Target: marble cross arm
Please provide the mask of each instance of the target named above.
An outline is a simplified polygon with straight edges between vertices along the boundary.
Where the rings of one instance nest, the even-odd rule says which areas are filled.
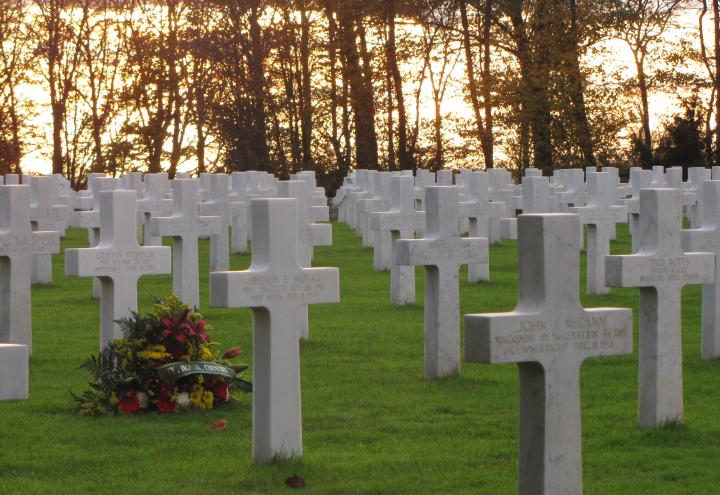
[[[640,214],[640,208],[639,197],[633,197],[622,200],[628,211],[628,214]]]
[[[684,251],[689,252],[703,252],[714,253],[718,242],[718,234],[715,228],[702,227],[697,229],[685,230],[682,231],[682,246]]]
[[[99,228],[99,215],[98,211],[77,211],[72,214],[71,220],[71,226],[77,228],[81,228],[85,229],[92,228]]]
[[[93,208],[93,196],[80,196],[76,195],[73,199],[73,205],[75,209],[80,210],[89,210]]]
[[[332,246],[332,225],[328,224],[313,224],[310,226],[312,238],[312,246]]]
[[[617,223],[626,223],[628,216],[628,210],[627,206],[611,206],[607,208],[597,209],[591,205],[586,207],[575,207],[571,208],[571,212],[579,215],[581,222],[584,224]]]
[[[416,230],[422,227],[424,220],[424,212],[416,212],[405,215],[391,211],[389,212],[376,212],[370,214],[371,230],[390,231],[394,231]]]
[[[30,219],[35,222],[50,221],[54,221],[58,222],[67,220],[69,216],[69,208],[65,205],[53,205],[47,208],[39,207],[31,207]]]
[[[506,206],[504,202],[494,202],[479,201],[475,202],[459,202],[460,216],[464,218],[501,218],[505,216]]]
[[[210,305],[216,307],[241,308],[270,308],[274,306],[284,306],[291,303],[300,304],[335,303],[339,302],[339,270],[335,268],[305,268],[293,275],[276,275],[254,271],[238,272],[215,272],[210,274]]]
[[[689,284],[706,284],[714,282],[714,255],[710,253],[687,253],[681,256],[662,258],[638,254],[632,255],[606,256],[606,282],[608,286],[617,287],[656,287],[660,282],[667,283],[677,282],[681,286]]]
[[[329,222],[329,207],[325,206],[312,206],[310,209],[310,220],[313,222]]]
[[[622,355],[632,353],[632,313],[630,309],[610,308],[597,308],[577,311],[574,315],[555,315],[516,311],[508,313],[465,315],[465,358],[466,362],[491,363],[508,363],[539,362],[546,368],[565,355],[564,359],[576,361],[578,365],[587,358],[597,356]]]
[[[55,254],[60,252],[60,247],[59,232],[53,231],[39,231],[33,232],[32,236],[34,245],[32,250],[33,254]]]
[[[0,235],[0,253],[9,253],[36,254],[55,254],[60,252],[60,248],[59,233],[52,231],[37,231],[23,235],[8,236]]]
[[[398,240],[395,247],[396,261],[398,265],[409,266],[415,265],[434,266],[449,262],[458,265],[488,263],[488,238],[467,238],[465,239],[440,239],[432,240],[428,239],[404,240]]]
[[[221,218],[217,216],[200,216],[189,219],[181,217],[173,216],[171,217],[153,217],[150,222],[150,233],[154,236],[183,237],[188,236],[195,239],[199,236],[207,236],[216,234],[221,231]]]
[[[137,201],[137,209],[139,213],[152,213],[157,216],[164,216],[172,213],[173,205],[173,199],[161,199],[145,198]]]
[[[144,275],[163,274],[169,273],[171,269],[171,262],[168,252],[169,248],[160,246],[147,246],[137,249],[128,249],[124,251],[109,250],[104,253],[101,246],[95,248],[67,249],[65,253],[66,261],[65,275],[84,277],[101,277],[118,278],[123,276],[136,279]]]

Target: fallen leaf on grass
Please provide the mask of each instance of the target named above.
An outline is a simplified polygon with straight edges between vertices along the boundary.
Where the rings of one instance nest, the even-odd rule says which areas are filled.
[[[222,430],[226,428],[228,423],[226,419],[221,419],[209,425],[209,430],[215,432],[213,431],[218,431]]]
[[[296,474],[284,480],[285,485],[289,488],[294,488],[292,489],[301,488],[305,488],[306,484],[303,478]]]

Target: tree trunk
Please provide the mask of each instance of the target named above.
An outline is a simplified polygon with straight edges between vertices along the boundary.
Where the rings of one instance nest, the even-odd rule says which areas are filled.
[[[492,160],[492,152],[489,156],[485,153],[486,145],[485,147],[486,132],[482,114],[477,81],[475,76],[474,59],[472,49],[467,10],[467,5],[465,0],[461,0],[459,5],[460,9],[464,48],[466,63],[467,83],[477,128],[478,139],[480,140],[484,156],[486,169],[493,168]]]
[[[325,14],[328,21],[328,50],[330,89],[329,99],[330,103],[331,133],[331,143],[334,152],[336,163],[336,167],[341,170],[344,170],[344,163],[341,144],[339,139],[340,133],[340,126],[338,120],[338,114],[339,100],[337,78],[338,74],[337,65],[337,26],[330,6],[326,1],[325,8]]]
[[[12,140],[11,147],[11,155],[8,161],[10,168],[7,172],[11,172],[21,175],[22,171],[21,166],[22,148],[20,136],[20,119],[17,112],[17,101],[15,95],[15,82],[10,78],[8,78],[10,102],[10,116]]]
[[[533,153],[533,165],[547,176],[552,175],[554,166],[553,162],[551,138],[551,120],[548,94],[549,74],[547,46],[539,43],[531,49],[526,29],[527,28],[523,15],[523,0],[513,0],[506,3],[505,8],[513,26],[521,75],[520,88],[520,114],[521,124],[527,125]],[[547,40],[549,35],[549,14],[546,4],[548,0],[539,0],[536,15],[529,29],[537,40]]]
[[[492,113],[493,104],[492,99],[492,82],[491,63],[492,59],[491,46],[491,30],[493,19],[493,4],[492,0],[486,0],[483,13],[483,55],[482,88],[483,103],[485,118],[485,124],[483,137],[481,141],[485,162],[486,168],[490,169],[494,168],[494,138],[493,131],[494,121]]]
[[[385,75],[387,103],[386,107],[387,123],[387,139],[388,147],[387,170],[392,171],[397,169],[395,144],[394,143],[395,126],[394,121],[393,88],[393,79],[390,67],[389,44],[389,32],[388,35],[388,39],[386,42],[386,59],[387,65]]]
[[[396,107],[398,116],[397,121],[397,133],[398,139],[397,148],[398,162],[400,170],[412,170],[415,168],[414,159],[409,150],[407,130],[408,126],[407,121],[407,113],[404,99],[403,80],[399,68],[397,57],[396,32],[396,20],[395,0],[388,0],[388,8],[387,17],[388,25],[388,33],[387,54],[389,69],[392,76],[392,80]]]
[[[302,170],[313,170],[314,164],[312,153],[312,129],[313,125],[312,88],[312,80],[310,70],[310,24],[307,13],[305,0],[299,0],[301,23],[301,33],[300,50],[302,81],[301,100],[302,154]]]
[[[64,173],[64,156],[62,142],[62,136],[65,114],[65,106],[62,100],[61,92],[58,92],[58,86],[61,82],[57,81],[57,75],[60,53],[60,33],[59,18],[60,14],[59,9],[56,3],[52,2],[46,19],[48,35],[47,59],[48,63],[48,81],[50,89],[50,97],[52,120],[52,141],[53,145],[52,164],[52,173]]]
[[[584,167],[592,167],[598,169],[598,164],[594,155],[593,144],[589,122],[586,111],[584,96],[584,84],[580,66],[579,41],[579,31],[577,13],[577,5],[576,0],[569,0],[571,22],[568,37],[568,54],[567,58],[569,87],[578,138],[583,154],[584,162]]]
[[[715,164],[720,166],[720,0],[712,0],[713,8],[714,42],[715,64],[714,92],[715,94],[715,132],[716,136],[715,143]]]
[[[372,92],[372,87],[368,87],[367,80],[367,74],[363,72],[361,65],[355,38],[354,21],[356,16],[347,9],[341,9],[337,12],[340,23],[340,41],[347,68],[350,97],[355,123],[355,142],[357,168],[378,170],[378,160],[377,139],[374,122],[374,100]],[[363,21],[358,19],[359,24]]]
[[[652,138],[650,126],[648,91],[648,87],[646,75],[644,69],[644,65],[645,53],[635,53],[635,60],[638,79],[638,87],[641,97],[641,115],[643,139],[643,144],[650,154],[652,151]]]
[[[254,0],[249,19],[251,42],[252,47],[249,61],[250,69],[250,77],[252,82],[253,94],[254,135],[254,159],[259,169],[271,172],[270,167],[269,147],[267,141],[267,117],[265,106],[266,83],[264,73],[264,52],[262,32],[259,22],[259,18],[262,11],[262,6],[260,0]]]
[[[434,132],[435,150],[433,164],[433,171],[436,172],[443,169],[444,165],[444,151],[442,135],[442,124],[441,99],[436,97],[434,104],[435,109],[434,128]]]

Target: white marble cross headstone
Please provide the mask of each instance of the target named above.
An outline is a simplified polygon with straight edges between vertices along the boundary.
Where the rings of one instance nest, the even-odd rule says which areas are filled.
[[[229,230],[233,223],[233,219],[237,220],[236,225],[247,219],[247,203],[235,202],[230,201],[230,176],[223,174],[212,174],[209,178],[209,191],[206,191],[207,202],[199,204],[200,214],[208,216],[217,216],[221,218],[221,228],[219,233],[210,236],[211,252],[210,271],[221,271],[228,270],[230,266],[229,257]]]
[[[144,195],[142,199],[137,200],[137,210],[142,216],[142,222],[144,226],[144,245],[149,246],[158,246],[162,245],[162,238],[150,234],[150,218],[157,216],[166,217],[172,214],[173,204],[172,199],[166,198],[170,190],[170,184],[166,173],[145,174],[144,181]]]
[[[20,175],[18,174],[7,174],[4,176],[5,180],[5,185],[20,185]]]
[[[664,188],[666,185],[665,170],[665,166],[653,166],[651,171],[652,177],[650,187],[657,188]]]
[[[395,262],[399,265],[425,266],[425,377],[431,379],[459,374],[460,370],[459,285],[458,272],[461,265],[487,263],[488,242],[486,238],[461,238],[459,234],[458,188],[453,186],[431,186],[426,189],[426,233],[423,239],[404,240],[400,239],[395,242]]]
[[[440,170],[436,172],[436,177],[437,185],[442,186],[453,186],[453,181],[454,175],[452,170]]]
[[[0,186],[0,343],[25,344],[32,355],[31,290],[31,279],[33,256],[39,254],[51,254],[58,253],[60,249],[58,232],[32,231],[30,217],[31,192],[29,186]]]
[[[89,197],[90,202],[89,210],[78,211],[74,212],[72,226],[86,229],[88,237],[88,245],[91,247],[96,246],[99,239],[100,233],[99,193],[103,191],[108,191],[115,190],[119,183],[116,178],[102,177],[89,177],[89,183],[92,184],[92,196]],[[101,288],[99,279],[93,279],[92,297],[96,299],[100,297]]]
[[[704,285],[702,292],[702,332],[701,355],[702,359],[709,360],[720,358],[720,273],[719,269],[720,265],[720,181],[713,180],[704,182],[703,192],[704,208],[703,222],[698,229],[683,230],[682,234],[683,248],[688,251],[701,251],[715,254],[715,263],[714,267],[715,281]]]
[[[579,240],[580,224],[577,215],[559,214],[523,215],[519,217],[519,302],[514,312],[465,316],[465,361],[470,362],[493,363],[518,363],[520,377],[519,494],[582,494],[580,386],[580,369],[584,360],[591,357],[632,353],[632,315],[629,309],[603,308],[584,309],[579,299]]]
[[[550,185],[547,178],[540,176],[526,176],[523,180],[522,184],[523,200],[523,214],[549,213],[553,212],[550,199]]]
[[[310,267],[312,263],[314,246],[332,246],[332,226],[328,224],[317,224],[310,221],[308,213],[310,208],[308,190],[303,181],[291,180],[278,182],[278,194],[280,198],[296,199],[296,209],[298,233],[297,242],[297,259],[300,266],[304,268]],[[309,339],[308,306],[306,304],[298,310],[297,321],[299,339]]]
[[[473,172],[467,177],[466,182],[467,187],[466,196],[467,201],[459,203],[460,218],[467,218],[469,235],[474,238],[487,238],[490,243],[500,243],[499,220],[504,214],[506,208],[504,202],[489,202],[488,183],[488,177],[486,173],[480,172]],[[490,279],[489,258],[488,253],[488,262],[468,265],[468,281],[474,283]]]
[[[53,176],[31,176],[30,181],[32,202],[30,209],[30,217],[33,229],[39,231],[57,231],[60,236],[64,236],[64,229],[68,222],[69,216],[69,208],[65,205],[60,204],[57,178]],[[52,254],[37,254],[33,260],[33,266],[32,283],[49,284],[53,282],[52,259]]]
[[[385,271],[390,270],[392,263],[391,257],[392,253],[392,234],[388,231],[371,230],[374,236],[373,241],[373,268],[377,271]],[[398,175],[397,173],[384,173],[379,176],[379,204],[374,211],[380,212],[389,210],[391,206],[392,188],[392,177]]]
[[[377,183],[376,178],[381,172],[371,170],[367,172],[367,187],[362,195],[355,194],[355,200],[356,228],[356,233],[361,236],[361,243],[362,247],[370,247],[372,239],[372,231],[370,218],[373,212],[366,211],[365,204],[374,197],[376,193]]]
[[[565,190],[558,193],[560,205],[565,210],[571,206],[581,206],[585,204],[586,200],[586,195],[583,170],[579,169],[564,169],[556,172],[563,172],[561,174]]]
[[[302,267],[307,267],[311,266],[313,255],[313,248],[316,246],[332,246],[332,226],[328,224],[313,223],[310,217],[310,208],[308,190],[304,181],[291,180],[278,182],[278,197],[294,199],[297,201],[298,246],[298,261]]]
[[[114,339],[122,337],[121,327],[115,321],[130,316],[132,311],[137,311],[137,283],[139,278],[145,275],[160,274],[167,274],[171,272],[170,247],[152,246],[139,246],[136,234],[137,221],[136,191],[117,190],[99,192],[100,239],[96,247],[77,249],[66,249],[65,254],[65,275],[83,277],[98,277],[101,282],[101,314],[100,345],[101,349]]]
[[[406,176],[399,177],[392,177],[391,183],[392,193],[392,208],[386,212],[376,212],[371,214],[372,229],[379,231],[390,231],[393,237],[391,275],[391,303],[397,305],[411,304],[415,302],[415,266],[401,266],[397,264],[395,256],[396,243],[397,239],[413,239],[424,223],[424,212],[415,211],[414,186],[413,178]]]
[[[686,185],[688,192],[695,193],[695,202],[689,207],[689,217],[691,224],[691,228],[696,229],[702,225],[704,212],[703,189],[703,183],[705,182],[707,169],[703,167],[690,167],[687,169],[688,175],[688,181]]]
[[[617,224],[627,222],[627,206],[614,206],[615,200],[613,178],[609,173],[603,172],[601,173],[590,173],[588,183],[588,202],[586,206],[571,208],[571,212],[579,214],[582,224],[589,225],[588,234],[587,263],[587,294],[608,294],[609,290],[605,283],[605,257],[610,254],[610,241]]]
[[[229,199],[231,203],[242,203],[246,204],[246,214],[244,218],[239,215],[232,217],[231,236],[231,253],[247,253],[250,228],[250,213],[247,205],[252,197],[255,196],[248,192],[248,177],[247,172],[233,172],[231,175],[231,191],[229,195]]]
[[[337,268],[303,268],[297,262],[297,232],[296,201],[292,199],[255,199],[251,201],[253,250],[252,263],[249,270],[236,272],[215,272],[210,275],[210,300],[212,306],[236,308],[242,307],[253,308],[253,460],[257,463],[268,463],[278,458],[302,458],[302,431],[300,385],[300,360],[296,318],[300,309],[310,304],[339,302],[339,272]]]
[[[0,343],[0,401],[11,400],[26,400],[29,396],[29,362],[28,347],[24,345]],[[2,176],[0,176],[0,185],[2,182]]]
[[[629,227],[632,243],[631,252],[634,253],[638,250],[640,237],[638,230],[640,211],[640,205],[639,201],[641,189],[649,188],[652,177],[652,173],[639,167],[631,167],[630,174],[631,198],[625,199],[624,204],[628,207]]]
[[[423,211],[424,209],[425,188],[432,185],[436,185],[436,175],[431,171],[423,169],[417,169],[414,184],[414,190],[415,208],[419,211]]]
[[[681,326],[681,291],[684,286],[712,282],[714,278],[714,258],[712,254],[684,252],[681,245],[682,212],[680,191],[676,189],[645,189],[640,192],[639,248],[637,254],[607,257],[606,264],[608,285],[616,287],[640,287],[639,366],[639,421],[641,426],[650,427],[683,421]]]
[[[155,217],[150,220],[150,233],[154,236],[172,236],[174,240],[172,251],[173,292],[186,302],[200,308],[198,243],[200,237],[220,234],[221,227],[221,217],[207,216],[199,216],[197,206],[199,187],[199,180],[173,180],[174,208],[173,216],[167,217]]]

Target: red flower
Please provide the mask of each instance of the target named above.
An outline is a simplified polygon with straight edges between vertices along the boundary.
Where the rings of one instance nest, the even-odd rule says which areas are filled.
[[[159,413],[174,413],[177,408],[177,403],[173,400],[159,399],[156,404]]]
[[[140,401],[135,392],[129,392],[127,395],[125,400],[120,399],[118,402],[119,407],[124,414],[132,414],[140,409]]]
[[[196,336],[203,342],[207,342],[209,339],[209,335],[205,331],[206,321],[202,320],[194,324],[191,321],[189,325],[188,323],[189,333],[190,336]]]
[[[196,323],[188,318],[189,310],[186,309],[181,315],[170,318],[166,316],[162,318],[162,322],[165,327],[162,333],[164,339],[172,336],[176,342],[184,346],[188,337],[195,337],[199,338],[201,342],[207,342],[209,337],[205,330],[206,322],[202,320]],[[173,357],[177,358],[183,355],[177,356],[171,351]]]
[[[148,382],[148,387],[158,399],[166,400],[170,398],[174,390],[173,386],[171,384],[155,379],[153,379]]]
[[[236,347],[229,349],[222,355],[223,359],[231,359],[235,357],[239,356],[243,354],[243,350],[239,347]]]
[[[222,401],[227,402],[229,398],[229,387],[228,383],[224,381],[221,381],[216,384],[214,392],[216,397]]]
[[[189,327],[185,321],[189,312],[190,311],[186,310],[180,316],[173,317],[172,319],[166,316],[162,317],[162,322],[165,327],[162,333],[162,337],[165,338],[172,336],[178,343],[183,344],[186,342],[186,337],[184,330]]]

